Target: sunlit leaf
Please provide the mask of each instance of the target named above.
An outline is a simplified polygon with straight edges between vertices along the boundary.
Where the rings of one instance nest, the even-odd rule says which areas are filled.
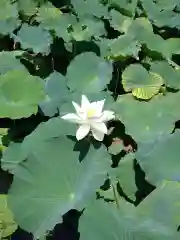
[[[4,146],[4,141],[3,141],[5,137],[6,139],[6,137],[8,134],[8,128],[0,128],[0,155],[2,156],[3,151],[6,149],[6,146]]]
[[[124,88],[126,92],[132,91],[132,94],[136,97],[142,99],[149,99],[159,92],[160,88],[163,83],[163,80],[161,76],[155,73],[150,72],[150,74],[142,65],[138,64],[131,64],[133,65],[129,65],[125,70],[122,75],[122,83]]]
[[[6,237],[10,235],[14,232],[15,232],[18,227],[14,220],[12,212],[10,210],[7,205],[7,195],[1,194],[0,195],[0,239],[4,239]]]

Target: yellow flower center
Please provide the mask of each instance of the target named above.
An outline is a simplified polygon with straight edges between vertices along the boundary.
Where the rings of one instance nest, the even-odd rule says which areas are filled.
[[[94,116],[96,112],[96,110],[94,109],[88,109],[87,114],[87,115],[89,118]]]

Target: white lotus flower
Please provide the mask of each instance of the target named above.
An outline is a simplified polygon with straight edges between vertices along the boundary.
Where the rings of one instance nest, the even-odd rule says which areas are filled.
[[[71,122],[79,124],[79,127],[76,133],[76,137],[78,141],[84,138],[91,131],[93,136],[96,140],[101,141],[103,140],[105,134],[107,134],[107,128],[105,122],[115,118],[114,113],[115,112],[109,111],[103,111],[104,103],[105,103],[105,99],[100,101],[92,102],[90,103],[88,99],[85,95],[82,95],[81,105],[80,107],[77,103],[73,102],[72,103],[76,111],[76,114],[72,113],[69,113],[61,117],[61,118]]]

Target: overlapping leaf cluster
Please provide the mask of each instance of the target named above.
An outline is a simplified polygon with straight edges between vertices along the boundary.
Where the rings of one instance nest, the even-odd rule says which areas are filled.
[[[54,228],[56,224],[62,222],[62,216],[72,209],[84,210],[79,221],[80,240],[97,239],[157,240],[166,239],[179,240],[180,210],[180,179],[179,175],[180,167],[179,154],[180,133],[178,129],[180,117],[180,64],[179,60],[180,48],[180,4],[178,0],[158,0],[154,1],[144,0],[73,0],[69,1],[27,0],[0,0],[0,117],[5,126],[1,124],[1,169],[14,175],[12,185],[8,190],[7,203],[5,194],[0,196],[0,239],[3,239],[15,231],[18,226],[37,237],[41,237]],[[83,93],[92,101],[106,99],[106,108],[114,111],[117,119],[109,124],[109,133],[101,144],[89,138],[77,142],[75,136],[76,127],[61,120],[60,116],[72,111],[72,101],[79,102]]]

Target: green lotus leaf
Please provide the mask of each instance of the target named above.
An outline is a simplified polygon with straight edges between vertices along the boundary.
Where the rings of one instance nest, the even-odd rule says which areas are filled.
[[[68,28],[73,25],[77,23],[76,18],[74,15],[66,14],[62,14],[62,12],[51,3],[50,2],[46,2],[48,3],[45,3],[40,7],[36,17],[36,20],[41,23],[40,25],[45,29],[49,30],[53,30],[56,36],[59,37],[63,38],[65,42],[68,42],[70,40],[70,36],[68,32]]]
[[[108,7],[103,5],[102,3],[101,5],[99,0],[72,0],[71,2],[75,10],[78,14],[79,16],[83,16],[86,15],[91,16],[93,15],[97,17],[101,17],[108,18]]]
[[[133,39],[130,35],[122,35],[112,41],[110,41],[110,43],[108,47],[110,48],[110,58],[115,59],[121,58],[124,57],[133,57],[137,59],[139,59],[138,55],[141,49],[141,44],[137,41]]]
[[[7,148],[6,147],[4,144],[4,143],[3,139],[6,138],[7,134],[8,136],[8,130],[10,129],[6,128],[0,128],[0,155],[2,160],[2,155],[3,151]],[[2,165],[1,166],[2,168]]]
[[[146,40],[146,35],[150,35],[151,33],[153,36],[153,28],[151,23],[148,19],[143,17],[139,17],[139,18],[134,19],[128,29],[128,33],[135,37],[137,39],[142,41],[142,43],[145,38]]]
[[[0,75],[0,117],[3,118],[7,117],[8,118],[16,119],[24,117],[28,117],[31,115],[36,113],[38,109],[38,103],[43,100],[44,96],[41,80],[37,77],[30,75],[27,71],[23,70],[12,70],[3,75]]]
[[[88,52],[77,55],[74,59],[73,59],[68,67],[67,72],[67,83],[71,91],[75,91],[81,93],[81,92],[85,93],[89,92],[90,93],[97,93],[105,89],[110,81],[112,77],[112,71],[113,71],[111,62],[108,62],[94,54],[95,53]]]
[[[175,7],[179,5],[179,1],[177,0],[167,1],[169,0],[157,0],[156,3],[159,9],[160,8],[162,10],[174,10]]]
[[[166,40],[166,45],[165,43],[166,51],[164,52],[167,52],[167,58],[171,58],[171,55],[174,54],[180,54],[180,45],[179,38],[170,38]]]
[[[58,112],[58,108],[68,99],[70,94],[68,89],[67,86],[65,77],[61,74],[55,71],[56,72],[51,73],[45,80],[44,85],[46,96],[45,100],[39,104],[40,107],[43,112],[46,116],[53,116]]]
[[[157,188],[152,192],[138,205],[137,210],[138,214],[143,221],[146,221],[146,226],[152,227],[151,222],[152,224],[154,220],[157,224],[158,225],[154,225],[154,227],[153,231],[161,232],[166,235],[166,234],[168,234],[172,235],[172,239],[179,239],[179,232],[177,232],[177,228],[179,224],[179,213],[180,215],[179,200],[180,194],[179,189],[180,185],[179,182],[173,181],[163,181],[157,185]],[[176,236],[173,238],[173,235]],[[176,234],[173,234],[173,232]]]
[[[169,40],[164,40],[160,35],[156,34],[153,32],[153,28],[151,23],[148,19],[143,17],[139,17],[139,18],[134,19],[130,25],[128,27],[127,34],[131,36],[135,40],[140,42],[141,44],[146,45],[146,47],[150,50],[148,51],[156,52],[160,54],[166,58],[171,58],[173,51],[176,51],[176,49],[173,49],[172,44]]]
[[[27,24],[23,24],[21,28],[17,34],[17,35],[18,36],[14,35],[15,41],[20,42],[22,48],[31,50],[36,53],[42,53],[47,55],[50,51],[50,46],[52,42],[52,37],[49,32],[45,30],[40,26],[30,26]]]
[[[132,136],[137,142],[150,141],[156,138],[165,134],[171,133],[173,131],[175,122],[179,119],[180,115],[180,108],[179,104],[180,98],[180,93],[178,92],[176,93],[169,93],[165,96],[160,94],[152,98],[149,102],[139,101],[135,99],[129,94],[124,95],[119,97],[116,102],[112,104],[112,108],[115,112],[118,119],[124,123],[126,128],[126,132]]]
[[[136,196],[135,195],[137,191],[137,187],[135,181],[135,172],[134,168],[135,162],[134,164],[135,155],[132,153],[130,153],[124,156],[120,161],[118,167],[114,169],[110,172],[110,178],[115,179],[118,181],[123,191],[130,199],[134,201],[136,200]]]
[[[128,17],[113,9],[110,12],[111,19],[110,22],[111,26],[116,30],[122,32],[127,33],[128,28],[131,24],[132,23],[132,19],[129,17]]]
[[[91,41],[91,39],[98,38],[101,36],[106,35],[106,30],[105,30],[103,21],[100,20],[94,17],[84,18],[82,17],[79,22],[78,22],[72,26],[72,30],[73,29],[70,33],[71,38],[77,41]]]
[[[137,0],[133,0],[130,2],[127,0],[121,0],[121,2],[118,0],[111,0],[107,2],[111,5],[110,6],[114,7],[112,6],[114,6],[118,9],[122,9],[121,10],[123,9],[125,13],[131,16],[134,16],[135,14],[138,2]]]
[[[152,71],[159,74],[163,79],[165,84],[169,87],[177,89],[180,89],[180,70],[178,70],[169,65],[168,62],[164,61],[156,61],[151,64],[151,71]]]
[[[21,143],[11,142],[9,146],[3,151],[3,154],[1,160],[1,165],[2,169],[9,172],[13,174],[16,172],[19,163],[21,163],[24,159],[25,161],[26,156],[23,152],[21,148]]]
[[[156,73],[149,73],[142,65],[138,64],[131,64],[133,65],[129,65],[124,71],[122,75],[122,83],[124,88],[126,92],[132,91],[132,94],[136,97],[142,99],[149,99],[153,97],[154,95],[158,93],[163,83],[163,78],[162,80],[161,76]]]
[[[19,19],[18,18],[17,3],[14,2],[13,4],[8,0],[1,0],[0,3],[0,35],[7,35],[12,33],[20,24],[21,23]]]
[[[6,73],[11,70],[24,69],[25,69],[24,65],[22,64],[21,64],[20,60],[16,58],[16,56],[20,56],[24,53],[21,51],[12,51],[10,52],[6,51],[2,51],[4,52],[0,52],[0,63],[1,61],[0,70],[0,74],[2,74]]]
[[[178,131],[171,135],[165,135],[152,141],[148,143],[141,144],[140,143],[138,152],[136,153],[136,157],[140,165],[144,171],[145,171],[147,180],[151,183],[155,185],[159,184],[162,180],[165,180],[180,181],[178,170],[180,166],[179,157],[179,153],[180,151],[179,146],[180,132]]]
[[[142,5],[144,9],[147,14],[149,19],[152,20],[155,25],[161,28],[162,27],[167,26],[171,28],[178,28],[179,30],[180,26],[179,13],[173,11],[176,5],[178,5],[178,3],[173,1],[167,5],[163,0],[163,3],[164,7],[162,7],[162,3],[159,5],[154,2],[150,1],[142,0]],[[169,5],[169,4],[172,4],[170,8]]]
[[[57,138],[52,138],[46,141],[39,141],[38,146],[36,141],[36,146],[33,151],[29,152],[26,162],[23,162],[18,168],[15,174],[14,180],[9,191],[9,205],[13,212],[16,220],[19,225],[28,232],[32,232],[35,237],[44,235],[43,234],[47,231],[53,228],[55,224],[61,222],[62,215],[72,209],[82,210],[87,205],[89,201],[95,198],[95,192],[103,183],[106,178],[110,165],[110,157],[103,146],[97,149],[90,145],[88,152],[84,153],[84,144],[78,143],[64,136],[61,136]],[[82,162],[79,161],[80,155],[82,153],[84,157]]]
[[[18,0],[17,3],[18,3],[18,7],[19,11],[25,15],[30,17],[35,14],[36,14],[36,13],[38,9],[38,1],[34,0]]]
[[[46,141],[52,138],[56,138],[62,135],[70,135],[75,136],[76,126],[76,125],[66,122],[59,117],[54,117],[43,123],[39,124],[35,130],[30,134],[25,137],[22,143],[16,142],[10,142],[9,146],[5,149],[4,148],[1,160],[1,167],[6,171],[8,171],[13,174],[16,172],[19,166],[27,157],[29,153],[35,150],[39,143],[43,142],[41,141]]]
[[[180,191],[178,191],[180,188],[180,184],[176,182],[170,182],[164,183],[164,182],[154,191],[139,205],[135,209],[134,205],[121,200],[118,209],[115,204],[106,203],[100,200],[95,202],[87,207],[83,213],[81,217],[79,222],[80,240],[91,240],[89,239],[98,240],[106,240],[110,239],[115,240],[119,239],[134,240],[169,240],[167,239],[178,240],[179,238],[179,234],[177,231],[177,227],[179,223],[179,214],[180,210],[179,203]]]

